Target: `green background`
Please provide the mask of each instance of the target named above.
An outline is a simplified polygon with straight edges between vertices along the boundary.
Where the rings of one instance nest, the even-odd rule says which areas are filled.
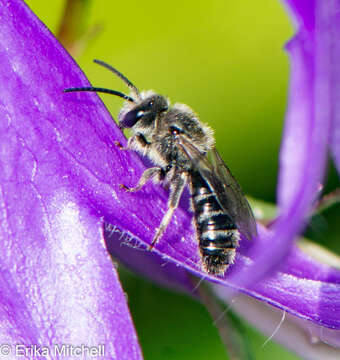
[[[289,72],[288,56],[282,48],[293,34],[293,27],[282,4],[276,0],[241,0],[184,1],[174,0],[170,2],[129,0],[125,1],[88,1],[87,18],[79,23],[80,30],[99,25],[103,28],[96,38],[90,41],[84,52],[77,60],[93,85],[127,92],[122,82],[91,61],[95,58],[106,61],[121,71],[140,89],[152,89],[169,97],[173,102],[182,102],[191,106],[200,116],[201,120],[211,125],[215,130],[217,146],[226,162],[241,184],[245,192],[256,198],[274,202],[278,168],[278,158],[287,96]],[[226,359],[225,351],[210,317],[203,306],[184,296],[169,292],[123,271],[123,285],[128,294],[129,303],[143,350],[146,359]],[[55,34],[58,28],[65,1],[27,0],[29,6]],[[272,359],[279,355],[281,359],[298,359],[285,349],[272,342],[261,348],[266,338],[247,326],[253,353],[255,359]],[[121,105],[121,99],[107,96],[103,98],[115,118]]]

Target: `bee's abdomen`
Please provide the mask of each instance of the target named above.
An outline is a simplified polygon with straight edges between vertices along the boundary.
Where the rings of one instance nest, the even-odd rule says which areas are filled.
[[[192,199],[199,246],[202,258],[203,265],[208,273],[215,274],[224,274],[227,266],[233,262],[235,255],[235,250],[238,246],[239,234],[236,225],[228,214],[224,212],[219,203],[215,193],[211,189],[199,172],[192,173]]]

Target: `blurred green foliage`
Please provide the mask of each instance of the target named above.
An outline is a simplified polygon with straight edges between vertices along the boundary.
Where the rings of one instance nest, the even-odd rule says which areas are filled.
[[[182,102],[190,105],[200,116],[201,120],[215,128],[217,147],[246,192],[256,198],[269,201],[275,201],[279,149],[286,104],[289,72],[288,57],[282,46],[293,35],[293,28],[281,3],[277,0],[242,0],[180,1],[162,2],[153,0],[105,1],[84,1],[88,3],[88,19],[80,25],[89,28],[98,25],[103,26],[100,34],[89,42],[87,48],[77,60],[93,85],[126,91],[122,82],[91,61],[95,58],[104,60],[120,70],[141,89],[151,89],[168,96],[173,102]],[[124,272],[123,276],[133,316],[146,359],[226,359],[225,351],[211,320],[203,307],[187,297],[168,292]],[[64,1],[26,0],[30,7],[55,34],[63,13]],[[265,338],[248,327],[246,332],[250,334],[255,359],[272,359],[279,355],[282,360],[298,358],[272,342],[262,348]],[[115,118],[121,105],[121,100],[114,97],[102,97]],[[277,325],[273,323],[273,332]]]

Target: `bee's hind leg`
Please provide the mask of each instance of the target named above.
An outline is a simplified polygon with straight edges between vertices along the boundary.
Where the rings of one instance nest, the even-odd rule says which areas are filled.
[[[183,173],[173,181],[170,186],[170,193],[168,203],[168,207],[167,211],[164,216],[149,247],[149,250],[153,250],[152,249],[163,234],[167,227],[172,217],[175,210],[178,206],[182,193],[187,181],[187,174]]]
[[[135,192],[140,190],[150,179],[158,177],[157,180],[160,180],[163,176],[163,169],[159,167],[153,167],[145,170],[139,180],[137,186],[133,187],[130,188],[122,184],[120,184],[120,188],[121,188],[128,192]]]

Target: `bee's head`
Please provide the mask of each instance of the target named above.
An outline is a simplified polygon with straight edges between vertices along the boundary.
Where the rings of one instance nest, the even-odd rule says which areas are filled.
[[[138,123],[138,127],[149,127],[156,118],[157,115],[168,109],[168,103],[165,98],[150,91],[145,93],[139,93],[138,89],[122,74],[117,70],[105,62],[98,60],[94,60],[94,62],[107,68],[123,80],[131,90],[131,96],[126,95],[118,91],[103,88],[93,87],[81,87],[64,89],[64,92],[88,91],[106,93],[118,96],[126,100],[127,102],[119,115],[119,126],[121,129],[134,127]]]
[[[164,111],[168,110],[168,102],[163,96],[150,92],[140,94],[140,98],[135,100],[135,103],[128,102],[121,112],[119,116],[119,126],[122,128],[133,128],[138,122],[138,127],[144,128],[148,128],[155,120],[157,116]]]

